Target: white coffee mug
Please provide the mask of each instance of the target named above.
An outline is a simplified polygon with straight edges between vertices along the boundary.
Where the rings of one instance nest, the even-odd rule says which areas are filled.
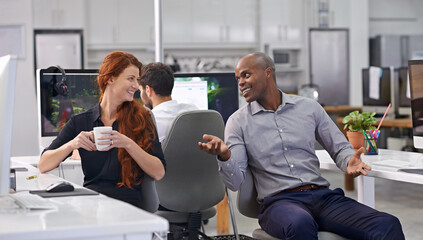
[[[112,131],[112,127],[108,126],[104,126],[102,127],[94,127],[93,130],[94,134],[95,144],[97,148],[97,150],[101,150],[110,146],[110,144],[108,145],[100,145],[97,143],[102,142],[106,142],[111,140],[109,139],[98,140],[99,137],[111,135],[109,134],[102,134],[102,132],[108,131]]]

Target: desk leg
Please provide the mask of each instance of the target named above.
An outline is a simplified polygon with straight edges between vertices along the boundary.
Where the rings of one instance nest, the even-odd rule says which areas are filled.
[[[353,176],[349,175],[350,174],[345,173],[344,178],[345,190],[352,191],[354,190],[354,180]]]
[[[219,235],[229,234],[229,208],[228,201],[226,193],[225,196],[223,200],[216,206],[217,216],[216,215],[217,223],[217,231]]]
[[[358,183],[357,190],[357,194],[358,202],[362,203],[370,207],[374,208],[375,206],[375,181],[373,177],[369,177],[361,175],[357,177]]]

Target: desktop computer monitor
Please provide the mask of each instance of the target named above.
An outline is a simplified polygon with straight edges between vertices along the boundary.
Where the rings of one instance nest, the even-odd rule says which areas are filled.
[[[4,196],[9,194],[10,184],[10,167],[11,151],[12,133],[13,117],[15,84],[16,80],[16,58],[9,55],[0,57],[0,196]]]
[[[409,76],[410,83],[411,105],[412,115],[413,133],[413,137],[414,147],[417,148],[423,149],[423,60],[408,60]]]
[[[87,110],[99,102],[100,91],[97,82],[98,70],[90,69],[64,69],[68,94],[62,95],[56,90],[55,85],[61,82],[64,76],[62,72],[56,67],[52,67],[47,69],[37,69],[37,98],[38,108],[40,144],[42,148],[47,148],[73,114],[77,114]]]
[[[239,108],[239,95],[238,84],[234,72],[229,73],[175,73],[174,76],[175,82],[172,94],[172,99],[176,100],[180,103],[189,103],[195,105],[201,110],[212,109],[218,111],[221,115],[225,123],[231,114]]]
[[[393,88],[395,95],[395,115],[398,116],[411,116],[411,108],[410,89],[408,67],[402,67],[397,69],[396,74],[395,80],[395,84]]]
[[[363,91],[363,111],[376,112],[377,116],[382,117],[385,112],[387,107],[391,103],[393,94],[393,88],[390,87],[394,85],[394,69],[390,67],[383,68],[373,67],[362,69]],[[390,115],[394,112],[392,106],[387,114]]]

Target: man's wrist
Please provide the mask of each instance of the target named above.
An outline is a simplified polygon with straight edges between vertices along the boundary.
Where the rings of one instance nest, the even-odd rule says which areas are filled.
[[[230,160],[229,159],[231,155],[231,153],[229,149],[228,151],[227,151],[223,153],[218,155],[219,160],[224,161]]]

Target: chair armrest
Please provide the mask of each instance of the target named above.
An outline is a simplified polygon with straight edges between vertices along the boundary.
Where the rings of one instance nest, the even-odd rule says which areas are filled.
[[[141,208],[149,212],[153,213],[157,211],[159,206],[159,202],[158,195],[156,190],[155,181],[151,177],[146,174],[145,174],[142,182],[141,185],[142,201]]]
[[[257,192],[254,183],[253,176],[249,168],[247,168],[247,169],[244,182],[243,182],[238,191],[237,198],[237,206],[240,213],[248,217],[255,218],[257,218],[259,211],[259,205],[257,201]]]

